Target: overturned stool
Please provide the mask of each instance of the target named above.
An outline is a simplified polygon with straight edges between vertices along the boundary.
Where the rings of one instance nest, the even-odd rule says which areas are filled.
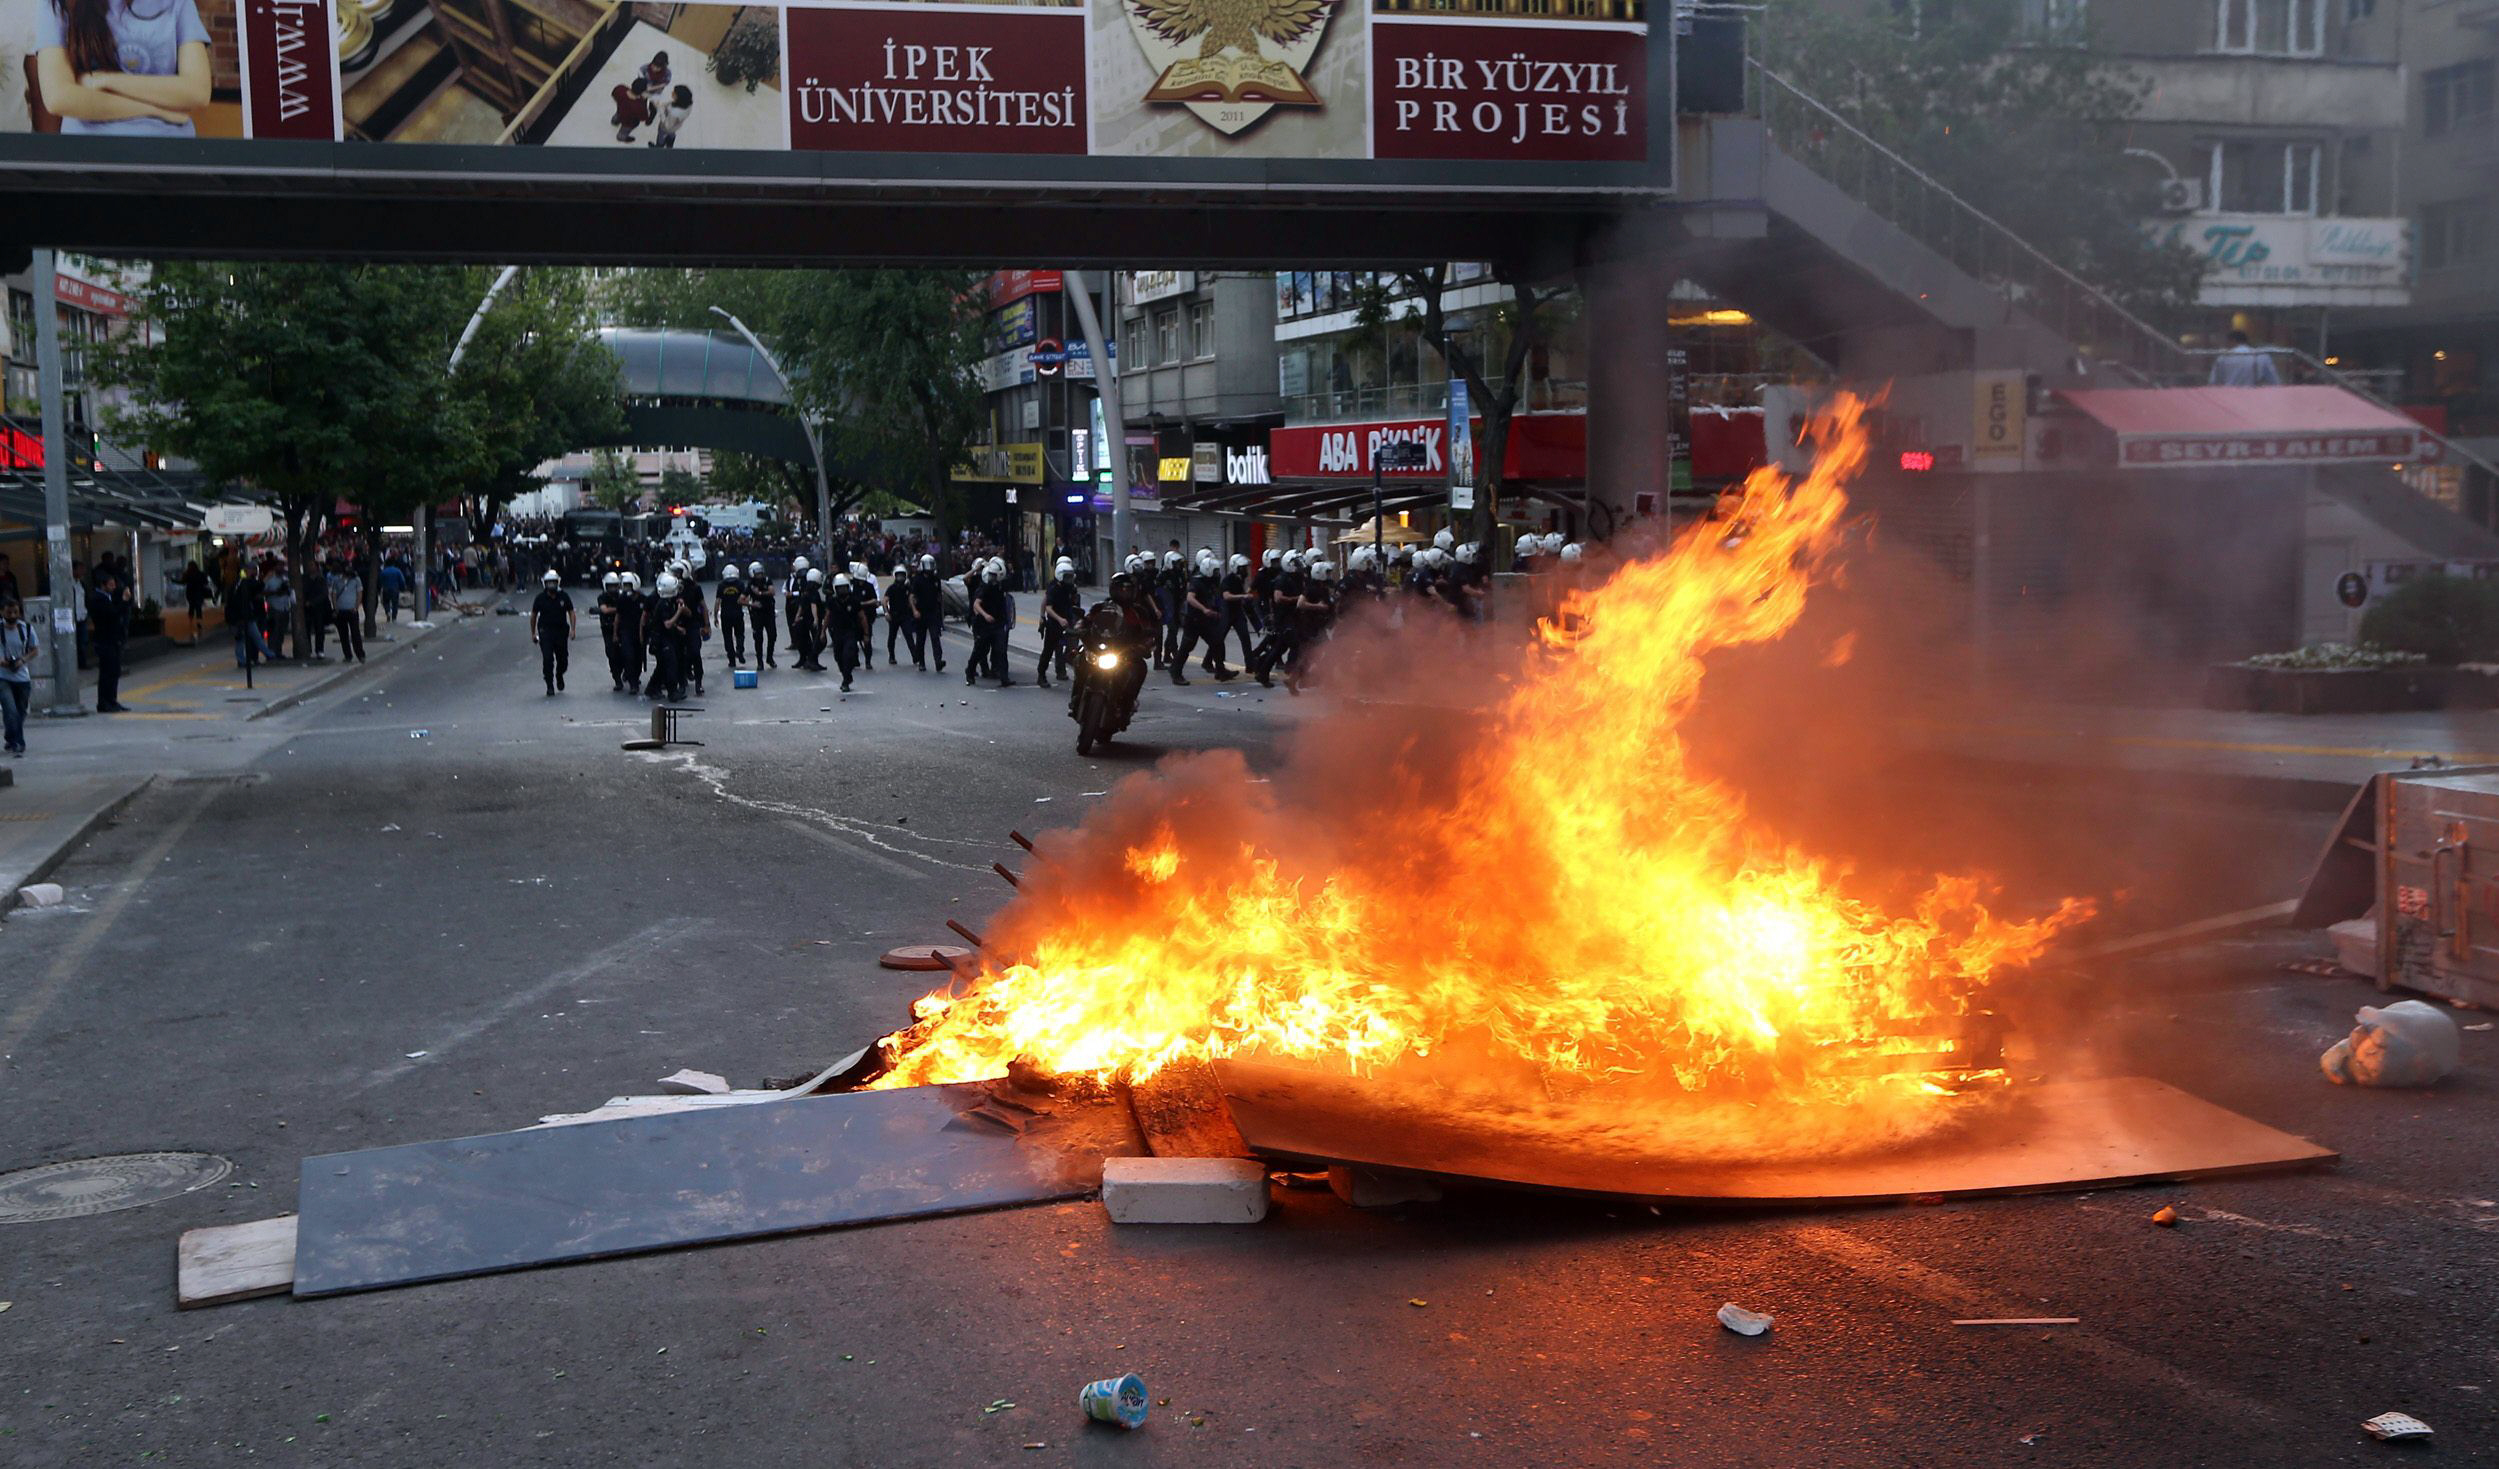
[[[625,741],[621,748],[628,751],[643,751],[663,749],[672,745],[700,746],[703,742],[680,738],[679,719],[686,714],[704,712],[698,707],[661,704],[651,708],[651,731],[648,737]]]

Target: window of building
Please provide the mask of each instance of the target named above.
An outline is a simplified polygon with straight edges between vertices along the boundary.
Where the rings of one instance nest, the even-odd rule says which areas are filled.
[[[2424,130],[2430,136],[2489,129],[2494,113],[2494,82],[2499,80],[2499,70],[2491,59],[2485,58],[2424,72],[2422,76],[2422,98]]]
[[[1132,371],[1152,365],[1153,360],[1147,349],[1147,334],[1145,317],[1130,317],[1126,323],[1125,338],[1118,353],[1122,372]]]
[[[2228,53],[2311,56],[2324,54],[2324,0],[2214,0],[2216,17],[2214,49]]]
[[[2088,22],[2088,0],[2020,0],[2022,32],[2026,38],[2039,41],[2080,40]]]
[[[1155,313],[1154,321],[1156,353],[1153,361],[1159,364],[1167,364],[1179,361],[1179,314],[1176,308],[1167,308]]]
[[[2314,141],[2254,140],[2206,140],[2198,145],[2205,164],[2207,195],[2214,208],[2225,213],[2314,214],[2318,211],[2323,149]]]
[[[1201,300],[1190,303],[1188,307],[1188,348],[1192,359],[1204,359],[1212,356],[1215,352],[1211,302]]]
[[[2490,261],[2499,251],[2499,219],[2489,198],[2475,198],[2423,205],[2420,219],[2420,256],[2423,270],[2438,270]]]
[[[2346,22],[2355,22],[2371,18],[2375,15],[2377,7],[2376,0],[2346,0]]]

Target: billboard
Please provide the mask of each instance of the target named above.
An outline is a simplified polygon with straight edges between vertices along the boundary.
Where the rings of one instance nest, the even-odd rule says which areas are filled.
[[[792,0],[783,4],[608,4],[547,0],[0,0],[0,159],[69,168],[88,156],[229,171],[304,166],[303,149],[234,149],[226,143],[393,145],[336,151],[321,167],[415,170],[442,165],[393,148],[534,148],[562,153],[511,167],[566,174],[1024,183],[1107,182],[1271,188],[1372,183],[1448,190],[1659,191],[1671,186],[1671,37],[1649,30],[1645,0],[1557,0],[1554,15],[1518,14],[1513,0]]]

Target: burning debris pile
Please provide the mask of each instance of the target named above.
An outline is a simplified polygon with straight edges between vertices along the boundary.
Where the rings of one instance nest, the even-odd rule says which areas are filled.
[[[1261,782],[1229,751],[1175,761],[1122,785],[1091,823],[1045,841],[1016,901],[995,922],[978,976],[920,1002],[917,1024],[885,1040],[884,1088],[1002,1076],[1017,1061],[1050,1074],[1137,1079],[1182,1060],[1257,1057],[1599,1113],[1618,1102],[1672,1100],[1679,1147],[1758,1156],[1892,1142],[1928,1133],[2005,1081],[1985,1041],[1984,990],[2089,911],[2077,902],[2033,920],[1993,913],[1983,879],[1947,875],[1893,908],[1850,890],[1849,873],[1762,828],[1738,792],[1694,769],[1680,725],[1697,705],[1710,653],[1787,634],[1842,543],[1847,485],[1867,456],[1862,403],[1845,398],[1816,426],[1822,449],[1808,477],[1758,470],[1712,521],[1571,591],[1477,714],[1420,718],[1413,706],[1348,704],[1305,730],[1286,769]]]

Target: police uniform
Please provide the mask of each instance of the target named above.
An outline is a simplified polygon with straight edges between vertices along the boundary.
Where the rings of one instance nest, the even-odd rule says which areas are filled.
[[[846,584],[833,587],[826,598],[826,610],[836,665],[842,676],[842,690],[851,690],[854,673],[860,668],[863,642],[863,614],[866,601],[864,590],[855,578],[845,578]]]
[[[615,692],[624,688],[623,645],[620,618],[623,588],[620,584],[603,587],[595,604],[603,645]]]
[[[907,576],[898,566],[892,573],[882,595],[887,626],[887,645],[889,665],[899,667],[895,647],[897,635],[901,635],[913,654],[916,663],[921,660],[920,636],[916,621],[911,617]]]
[[[647,630],[645,625],[647,600],[636,587],[624,586],[618,590],[616,621],[618,647],[617,684],[621,691],[633,692],[639,690],[646,660]]]
[[[690,681],[697,697],[703,693],[704,675],[701,647],[710,629],[710,613],[699,585],[690,573],[680,579],[679,596],[691,614],[682,627],[680,654],[681,682]]]
[[[1221,662],[1224,635],[1221,617],[1221,581],[1201,563],[1184,587],[1184,597],[1181,607],[1182,632],[1171,671],[1175,682],[1183,682],[1182,669],[1202,641],[1206,646],[1199,665],[1207,674],[1228,679],[1233,672]]]
[[[1253,654],[1250,671],[1262,685],[1273,687],[1271,675],[1276,666],[1291,656],[1299,641],[1302,621],[1298,605],[1306,578],[1299,570],[1283,570],[1276,576],[1273,586],[1273,606],[1266,634]]]
[[[1164,625],[1159,643],[1162,661],[1176,670],[1181,656],[1179,650],[1187,620],[1185,616],[1189,577],[1187,565],[1165,565],[1156,575],[1157,599],[1164,618]]]
[[[942,672],[946,665],[942,650],[942,628],[944,605],[941,581],[932,569],[915,569],[910,576],[910,596],[918,628],[913,647],[915,662],[926,672],[926,658],[933,656],[937,670]]]
[[[660,596],[655,594],[648,601],[645,620],[646,642],[652,657],[652,671],[644,690],[645,695],[668,700],[683,700],[685,677],[682,666],[682,627],[692,616],[681,596]]]
[[[570,622],[574,609],[571,599],[559,586],[549,585],[541,591],[530,608],[531,625],[542,655],[542,672],[548,694],[553,694],[562,688],[569,661]]]
[[[1004,688],[1012,685],[1007,662],[1007,620],[1010,615],[1010,599],[1003,579],[993,582],[984,579],[974,592],[975,606],[988,617],[984,620],[976,620],[976,659]]]
[[[1214,642],[1219,656],[1226,641],[1237,633],[1245,666],[1253,654],[1252,603],[1249,597],[1253,578],[1240,570],[1229,570],[1221,581],[1222,623]]]
[[[1068,677],[1077,645],[1076,626],[1082,612],[1080,595],[1072,579],[1053,578],[1043,595],[1044,614],[1041,620],[1041,652],[1036,675],[1042,686],[1048,686],[1054,659],[1063,677]]]
[[[744,584],[741,590],[752,633],[757,665],[761,667],[776,667],[777,615],[776,594],[771,581],[757,576]]]
[[[802,580],[788,595],[788,613],[792,634],[792,646],[800,669],[817,672],[825,671],[820,659],[826,622],[826,600],[819,585]]]
[[[746,620],[742,587],[736,580],[725,577],[720,582],[715,598],[718,611],[718,621],[729,666],[734,669],[744,662]]]

